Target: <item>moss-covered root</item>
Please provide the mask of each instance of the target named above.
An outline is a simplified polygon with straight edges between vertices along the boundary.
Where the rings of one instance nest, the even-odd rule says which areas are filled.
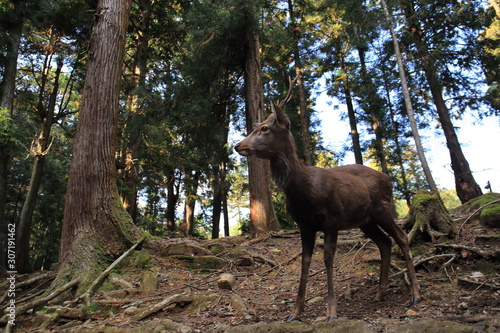
[[[457,231],[449,213],[445,207],[439,195],[439,193],[431,191],[418,191],[415,195],[412,201],[412,206],[410,209],[410,215],[403,227],[408,233],[408,238],[410,243],[417,239],[434,242],[438,238],[442,237],[451,238],[455,236]]]

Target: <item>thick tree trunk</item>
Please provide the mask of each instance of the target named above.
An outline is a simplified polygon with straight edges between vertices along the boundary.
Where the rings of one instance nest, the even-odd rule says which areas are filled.
[[[134,241],[136,231],[130,218],[121,205],[117,187],[115,155],[116,150],[120,80],[122,69],[130,0],[99,0],[90,39],[90,51],[81,106],[74,143],[72,160],[69,173],[61,240],[58,275],[48,291],[76,277],[81,277],[79,292],[84,291],[90,282]]]
[[[22,13],[23,2],[16,2],[14,5],[14,17],[11,21],[7,33],[7,43],[5,53],[2,81],[0,85],[2,89],[0,103],[0,108],[5,108],[12,120],[17,67],[18,55],[24,20]],[[7,189],[8,167],[11,159],[10,152],[10,144],[9,139],[0,135],[0,275],[6,272],[5,261],[5,252],[7,248],[6,243],[8,227],[7,226],[6,214],[7,208]]]
[[[146,88],[147,62],[149,58],[149,50],[148,45],[150,36],[149,31],[150,21],[154,3],[150,0],[142,0],[138,2],[140,13],[140,21],[136,24],[137,28],[137,49],[134,58],[134,62],[132,66],[132,74],[130,91],[128,104],[130,108],[129,113],[131,118],[136,118],[140,116],[143,107],[144,95]],[[125,168],[121,170],[120,175],[126,190],[120,192],[122,203],[127,211],[135,222],[137,215],[137,186],[139,167],[138,163],[142,146],[142,132],[141,128],[128,129],[127,126],[124,130],[124,151],[122,154],[122,158]]]
[[[280,229],[274,209],[271,193],[271,187],[270,166],[269,161],[250,156],[248,157],[249,179],[250,205],[250,232],[255,233],[261,233]],[[247,53],[245,77],[247,124],[248,134],[252,131],[254,123],[262,122],[264,118],[264,104],[261,67],[259,48],[259,37],[257,33],[253,31],[249,31],[246,36],[247,46]]]
[[[426,44],[423,32],[418,21],[416,21],[415,12],[412,3],[405,2],[401,6],[404,12],[418,52],[420,61],[427,79],[429,86],[442,128],[445,136],[451,159],[451,166],[454,172],[456,189],[459,199],[464,203],[483,194],[480,187],[476,182],[473,176],[468,163],[463,153],[452,123],[448,109],[443,98],[443,87],[438,77],[433,59]]]

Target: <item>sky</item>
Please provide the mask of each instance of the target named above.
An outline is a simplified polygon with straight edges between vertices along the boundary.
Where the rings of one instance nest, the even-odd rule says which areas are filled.
[[[488,181],[490,182],[493,192],[500,192],[500,117],[492,117],[486,118],[481,121],[475,120],[471,115],[465,115],[464,119],[453,121],[461,147],[476,181],[485,194],[488,190],[484,189]],[[321,122],[320,127],[325,146],[334,151],[341,151],[345,145],[351,143],[345,141],[350,139],[349,135],[350,131],[348,121],[340,119],[341,114],[346,114],[346,107],[341,103],[336,110],[333,106],[338,103],[322,92],[316,101],[317,116]],[[432,129],[420,132],[422,144],[426,152],[426,158],[437,186],[441,189],[455,189],[455,182],[450,163],[450,158],[444,135],[435,132],[436,124],[430,124]],[[342,165],[355,163],[354,154],[349,152],[340,164]],[[357,128],[361,132],[364,128]]]

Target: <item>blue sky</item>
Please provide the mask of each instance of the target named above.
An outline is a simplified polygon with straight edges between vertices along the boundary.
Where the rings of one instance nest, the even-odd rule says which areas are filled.
[[[494,192],[500,192],[500,117],[491,117],[478,121],[466,114],[464,119],[454,121],[454,125],[457,129],[457,134],[463,151],[473,173],[476,181],[483,190],[483,194],[487,192],[484,188],[489,180]],[[430,124],[433,130],[427,130],[420,133],[423,146],[426,151],[426,158],[437,186],[442,189],[455,189],[454,176],[451,169],[449,153],[444,136],[435,130],[437,124]],[[350,128],[348,122],[340,119],[341,114],[346,112],[345,105],[340,104],[339,109],[335,110],[328,103],[331,99],[324,94],[318,96],[316,109],[318,110],[317,115],[321,121],[322,135],[326,146],[335,151],[340,151],[344,145],[351,144],[346,142],[349,137]],[[348,153],[341,163],[342,165],[355,163],[353,153]],[[328,128],[324,128],[327,123]]]

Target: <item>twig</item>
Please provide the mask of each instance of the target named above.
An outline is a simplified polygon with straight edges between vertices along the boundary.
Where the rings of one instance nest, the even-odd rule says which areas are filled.
[[[81,277],[78,277],[55,290],[50,294],[42,298],[37,299],[31,302],[16,308],[16,316],[23,314],[29,310],[39,306],[48,302],[62,293],[71,288],[77,285],[80,281]],[[0,324],[5,324],[7,321],[7,315],[0,318]]]
[[[451,256],[452,258],[445,264],[448,265],[453,260],[456,258],[456,254],[439,254],[441,255],[436,255],[426,258],[420,260],[414,263],[414,267],[416,267],[424,263],[437,258],[447,257]],[[393,278],[398,276],[407,272],[407,268],[404,269],[390,276],[390,278]]]

